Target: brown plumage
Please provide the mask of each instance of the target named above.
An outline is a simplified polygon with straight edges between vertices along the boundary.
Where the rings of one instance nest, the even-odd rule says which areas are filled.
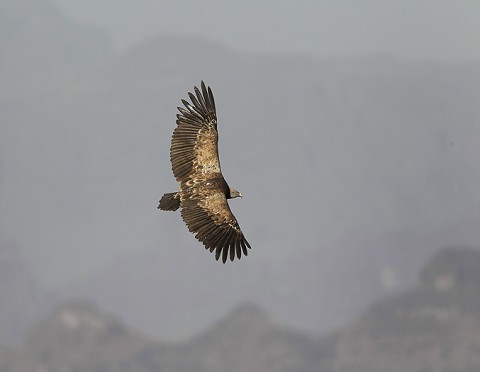
[[[179,183],[179,192],[164,194],[160,201],[158,208],[163,210],[174,211],[180,208],[182,217],[190,232],[194,233],[196,238],[204,244],[205,248],[214,253],[217,260],[221,257],[224,264],[229,257],[232,262],[235,257],[240,258],[242,254],[246,256],[250,245],[245,238],[235,217],[229,207],[227,199],[243,196],[236,190],[229,187],[221,172],[218,150],[218,138],[216,113],[214,99],[210,87],[206,88],[202,80],[200,90],[194,86],[195,94],[188,93],[191,103],[182,99],[185,108],[179,106],[176,122],[177,126],[173,134],[170,152],[173,173]]]

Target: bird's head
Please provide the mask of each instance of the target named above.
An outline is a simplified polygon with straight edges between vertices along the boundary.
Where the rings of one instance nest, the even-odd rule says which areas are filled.
[[[230,198],[242,197],[242,194],[240,192],[233,188],[230,188]]]

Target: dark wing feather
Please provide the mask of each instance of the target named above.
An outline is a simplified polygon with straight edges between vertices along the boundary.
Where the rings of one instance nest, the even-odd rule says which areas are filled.
[[[220,191],[210,191],[204,195],[198,195],[198,198],[189,198],[183,202],[181,211],[182,217],[190,232],[194,233],[196,238],[204,244],[204,246],[212,252],[215,251],[215,256],[217,260],[221,257],[224,264],[229,257],[232,262],[235,257],[240,258],[242,254],[246,256],[248,254],[247,249],[251,246],[245,238],[235,217],[231,211],[224,193]]]
[[[218,152],[218,143],[217,122],[214,99],[210,87],[206,87],[202,80],[201,87],[201,91],[196,87],[194,88],[195,94],[191,93],[188,94],[191,101],[181,100],[186,108],[178,107],[180,114],[177,114],[177,127],[173,134],[170,152],[173,173],[179,183],[188,179],[193,175],[200,175],[207,176],[221,173]]]

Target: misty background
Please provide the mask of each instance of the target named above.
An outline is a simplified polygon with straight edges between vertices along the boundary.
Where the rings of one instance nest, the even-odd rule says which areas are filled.
[[[66,300],[81,299],[95,304],[133,329],[159,341],[185,341],[210,327],[241,303],[259,304],[278,323],[320,337],[357,318],[375,301],[415,287],[422,267],[443,248],[479,248],[480,196],[480,47],[480,5],[475,1],[309,1],[281,2],[183,1],[0,0],[0,291],[0,343],[21,343],[25,332]],[[189,233],[179,215],[156,210],[160,196],[177,188],[169,159],[170,138],[175,126],[176,107],[202,79],[211,86],[216,100],[222,167],[225,179],[245,196],[229,203],[252,247],[248,257],[222,265]]]

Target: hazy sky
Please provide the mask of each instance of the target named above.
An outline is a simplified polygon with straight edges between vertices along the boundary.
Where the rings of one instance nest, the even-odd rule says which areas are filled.
[[[390,54],[410,58],[423,58],[459,61],[480,60],[480,0],[294,0],[290,1],[270,0],[257,1],[209,0],[204,1],[192,0],[176,1],[170,0],[53,0],[69,16],[84,23],[101,27],[109,31],[117,48],[121,50],[140,40],[162,33],[191,34],[218,41],[232,47],[248,50],[302,51],[322,56],[370,54]]]

